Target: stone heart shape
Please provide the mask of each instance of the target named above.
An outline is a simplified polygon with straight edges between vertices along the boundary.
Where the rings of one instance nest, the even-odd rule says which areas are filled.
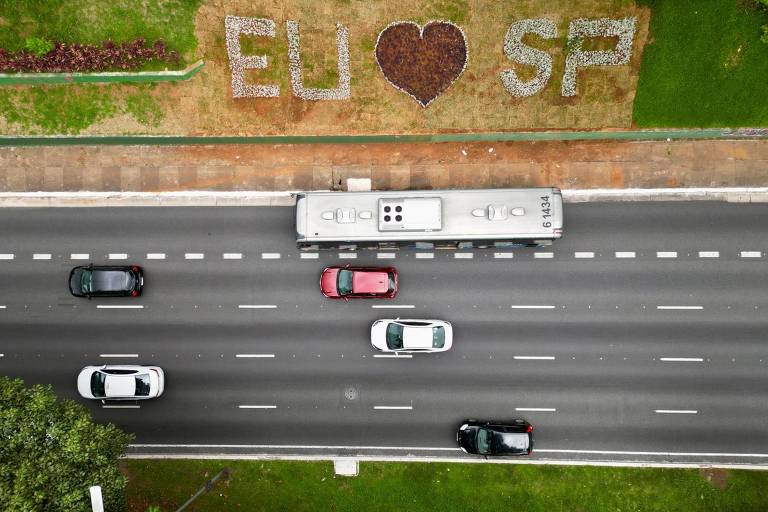
[[[455,81],[462,73],[466,65],[468,57],[466,40],[462,31],[458,26],[446,21],[436,21],[427,23],[423,28],[412,22],[401,21],[392,23],[379,33],[375,49],[376,60],[385,77],[392,85],[413,97],[422,107],[426,107]]]

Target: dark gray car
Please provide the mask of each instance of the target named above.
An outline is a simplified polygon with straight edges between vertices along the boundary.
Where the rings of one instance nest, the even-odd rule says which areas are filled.
[[[467,453],[488,456],[509,456],[530,455],[533,448],[533,427],[523,419],[516,419],[508,422],[466,420],[459,428],[457,432],[457,441],[461,449]]]
[[[129,296],[137,297],[141,294],[144,280],[142,268],[136,265],[128,266],[96,266],[92,264],[87,266],[79,266],[72,269],[69,278],[69,287],[72,294],[77,297],[105,297],[116,296],[120,297]]]

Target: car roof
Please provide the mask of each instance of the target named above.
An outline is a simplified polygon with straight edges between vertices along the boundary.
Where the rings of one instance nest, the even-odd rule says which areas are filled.
[[[406,325],[403,330],[403,349],[432,348],[433,340],[432,326],[410,326]]]
[[[128,375],[116,375],[108,374],[105,380],[105,393],[106,397],[115,397],[134,396],[136,392],[136,374]]]

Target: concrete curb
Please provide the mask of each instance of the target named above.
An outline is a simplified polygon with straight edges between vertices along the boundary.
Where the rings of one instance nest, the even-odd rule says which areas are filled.
[[[0,193],[0,207],[120,207],[193,206],[291,206],[296,203],[291,195],[299,191],[277,191],[273,192],[253,191],[233,191],[227,192],[205,191],[152,192],[6,192]],[[734,188],[670,188],[648,189],[563,189],[563,196],[566,203],[632,201],[718,201],[738,203],[768,203],[768,187],[738,187]]]

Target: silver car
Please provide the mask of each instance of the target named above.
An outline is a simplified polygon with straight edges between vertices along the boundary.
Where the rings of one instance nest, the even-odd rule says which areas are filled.
[[[115,400],[135,400],[155,398],[160,396],[164,390],[164,372],[160,367],[154,366],[126,365],[104,365],[100,366],[88,366],[82,369],[77,378],[77,387],[81,396],[88,399]]]
[[[448,322],[440,320],[408,319],[383,319],[375,321],[371,328],[371,342],[374,348],[384,352],[418,353],[437,352],[443,352],[448,350],[452,347],[453,335],[452,325]]]

